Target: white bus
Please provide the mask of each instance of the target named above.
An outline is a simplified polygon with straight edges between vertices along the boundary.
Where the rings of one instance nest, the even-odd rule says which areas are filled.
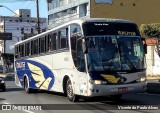
[[[80,97],[85,96],[85,97],[104,96],[111,96],[118,99],[125,93],[132,93],[145,92],[146,88],[146,75],[145,50],[136,24],[132,22],[127,20],[111,19],[77,19],[37,35],[30,38],[17,43],[15,46],[15,83],[19,86],[24,87],[26,92],[29,93],[34,90],[45,90],[65,93],[68,97],[70,101],[78,101]]]

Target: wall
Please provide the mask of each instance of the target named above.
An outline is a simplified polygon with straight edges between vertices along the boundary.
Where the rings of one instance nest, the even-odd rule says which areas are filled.
[[[95,4],[95,0],[91,0],[91,17],[94,18],[111,18],[126,19],[130,20],[135,21],[138,25],[151,23],[155,23],[159,22],[160,24],[160,15],[159,11],[160,9],[160,0],[113,0],[113,4]]]

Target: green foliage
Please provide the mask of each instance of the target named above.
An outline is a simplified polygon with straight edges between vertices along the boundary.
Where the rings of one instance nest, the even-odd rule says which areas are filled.
[[[140,27],[140,32],[142,37],[149,37],[147,38],[152,37],[160,37],[160,23],[154,23],[150,24],[142,24]]]

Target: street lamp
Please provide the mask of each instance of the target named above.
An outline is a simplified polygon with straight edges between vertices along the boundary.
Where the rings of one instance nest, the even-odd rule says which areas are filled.
[[[9,10],[15,14],[19,16],[18,14],[13,11],[9,8],[3,5],[0,5],[0,7],[4,7]]]
[[[9,8],[3,5],[0,5],[0,7],[4,7],[15,14],[19,16],[18,14],[13,11]],[[6,51],[6,40],[4,40],[4,54]],[[5,16],[3,16],[4,20],[4,34],[5,32]]]
[[[9,8],[3,5],[0,5],[0,7],[4,7],[15,14],[19,16],[18,14],[17,14]],[[4,53],[6,53],[6,40],[4,40],[4,46],[3,44],[4,48]],[[6,71],[6,69],[4,61],[3,62],[3,73],[7,72]],[[4,30],[4,34],[6,30],[5,29],[5,16],[3,16],[4,20],[4,28],[3,26]]]

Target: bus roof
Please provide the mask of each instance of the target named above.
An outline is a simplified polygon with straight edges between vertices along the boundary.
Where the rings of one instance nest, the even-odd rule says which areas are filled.
[[[101,22],[116,23],[134,23],[134,22],[129,20],[119,19],[105,18],[78,18],[80,19],[76,19],[69,22],[66,22],[66,23],[56,27],[52,28],[53,29],[47,30],[47,31],[40,34],[34,36],[22,41],[16,43],[15,45],[18,45],[24,42],[26,42],[32,39],[36,38],[40,36],[42,36],[51,32],[55,30],[68,25],[73,23],[77,23],[81,24],[87,22]]]
[[[87,22],[107,22],[120,23],[133,23],[133,21],[121,19],[105,18],[89,18],[82,21]]]

